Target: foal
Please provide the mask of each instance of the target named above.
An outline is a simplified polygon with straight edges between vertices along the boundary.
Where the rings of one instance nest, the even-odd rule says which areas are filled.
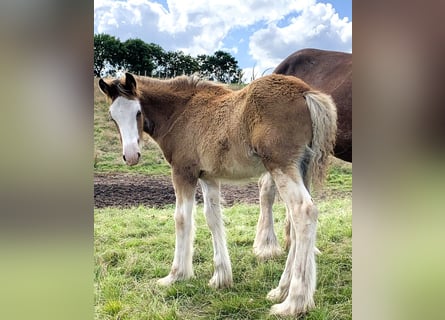
[[[145,77],[135,77],[127,72],[125,79],[106,82],[100,78],[99,84],[102,91],[111,99],[110,114],[118,127],[123,147],[123,159],[129,165],[135,165],[140,159],[139,139],[143,126],[157,144],[172,168],[172,179],[176,196],[175,220],[176,240],[174,257],[170,273],[158,281],[162,286],[193,277],[192,259],[194,232],[192,211],[197,182],[202,186],[204,201],[204,211],[208,225],[212,233],[214,254],[214,273],[209,283],[211,287],[220,288],[232,286],[232,273],[220,206],[220,181],[231,180],[241,180],[269,173],[286,205],[288,218],[291,223],[291,244],[284,271],[277,287],[269,292],[267,298],[281,302],[272,306],[271,313],[283,315],[299,315],[314,306],[313,296],[316,282],[314,250],[318,212],[304,183],[309,179],[323,180],[327,163],[328,155],[332,152],[336,130],[336,110],[332,99],[323,93],[313,90],[305,83],[297,78],[279,75],[271,75],[256,80],[242,90],[232,91],[221,85],[182,76],[171,80],[158,80]]]

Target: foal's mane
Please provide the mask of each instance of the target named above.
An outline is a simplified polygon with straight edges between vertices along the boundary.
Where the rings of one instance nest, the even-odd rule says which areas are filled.
[[[227,91],[232,91],[224,84],[205,80],[195,75],[190,76],[180,76],[167,80],[162,80],[154,78],[138,76],[136,78],[138,81],[138,88],[140,92],[144,87],[149,87],[154,88],[163,86],[168,85],[173,91],[193,91],[203,89],[211,89]]]
[[[221,94],[228,93],[233,91],[224,84],[202,79],[201,77],[195,75],[191,76],[179,76],[168,80],[164,80],[143,76],[132,75],[137,80],[137,84],[136,88],[128,88],[125,77],[107,82],[110,87],[109,95],[113,100],[119,96],[122,96],[128,99],[142,98],[146,93],[165,92],[186,92],[193,94],[197,91],[204,90],[215,91]]]

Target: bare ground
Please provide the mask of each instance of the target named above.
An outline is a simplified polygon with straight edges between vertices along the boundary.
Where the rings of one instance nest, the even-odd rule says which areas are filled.
[[[111,207],[127,208],[129,207],[143,205],[151,207],[160,207],[175,204],[175,198],[173,186],[169,177],[159,176],[149,176],[137,174],[118,173],[95,174],[94,179],[94,199],[96,208]],[[244,185],[222,185],[221,189],[222,199],[222,203],[228,207],[236,203],[258,204],[258,187],[256,182],[252,182]],[[316,199],[321,199],[332,196],[339,197],[351,196],[351,192],[324,190],[313,197]],[[202,193],[198,186],[196,194],[196,201],[202,204]]]

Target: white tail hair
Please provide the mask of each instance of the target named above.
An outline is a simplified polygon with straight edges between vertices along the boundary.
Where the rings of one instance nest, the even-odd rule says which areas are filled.
[[[332,154],[335,142],[337,127],[337,110],[334,102],[331,96],[319,91],[308,91],[303,94],[306,100],[307,105],[311,115],[312,123],[312,135],[311,149],[313,152],[308,168],[308,173],[315,186],[319,186],[323,184],[326,175],[328,164],[328,156]]]

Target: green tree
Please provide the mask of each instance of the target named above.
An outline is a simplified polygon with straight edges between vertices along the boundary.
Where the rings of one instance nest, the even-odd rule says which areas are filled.
[[[199,72],[199,66],[197,60],[189,55],[185,54],[181,51],[170,51],[166,53],[166,57],[164,67],[164,75],[167,77],[173,77],[181,75],[190,75],[196,72]]]
[[[95,76],[101,76],[104,74],[114,74],[119,67],[121,61],[122,45],[119,39],[109,35],[105,34],[94,34],[94,53],[93,72]]]
[[[229,53],[220,50],[211,55],[198,55],[197,59],[200,71],[204,76],[211,80],[218,81],[226,83],[240,83],[242,75],[242,70],[238,67],[238,63],[236,59]]]
[[[123,55],[122,64],[125,69],[132,73],[144,75],[151,76],[153,69],[154,71],[155,66],[152,60],[151,51],[150,46],[141,39],[129,39],[123,43]]]
[[[105,34],[96,34],[94,38],[94,76],[100,76],[107,74],[114,75],[116,71],[124,69],[132,73],[150,76],[165,77],[174,77],[183,74],[190,75],[197,72],[211,80],[227,83],[241,83],[242,71],[238,66],[237,60],[229,53],[222,51],[217,51],[212,55],[199,55],[195,58],[181,51],[170,51],[166,52],[163,48],[156,44],[152,43],[147,44],[142,39],[130,39],[122,43],[115,37]]]
[[[222,51],[217,51],[213,54],[215,61],[215,73],[217,80],[222,82],[229,83],[237,83],[240,81],[239,76],[241,74],[241,70],[238,66],[238,61],[229,53]]]
[[[199,72],[199,67],[198,63],[196,59],[190,55],[186,54],[182,54],[181,56],[180,54],[180,70],[182,70],[183,74],[187,75],[191,75],[197,72]]]
[[[166,65],[167,54],[163,48],[158,45],[153,43],[149,43],[148,46],[150,54],[151,59],[154,66],[151,76],[161,77]]]
[[[202,55],[198,55],[196,59],[197,61],[200,74],[210,79],[213,72],[213,66],[210,61],[210,56],[203,54]]]

